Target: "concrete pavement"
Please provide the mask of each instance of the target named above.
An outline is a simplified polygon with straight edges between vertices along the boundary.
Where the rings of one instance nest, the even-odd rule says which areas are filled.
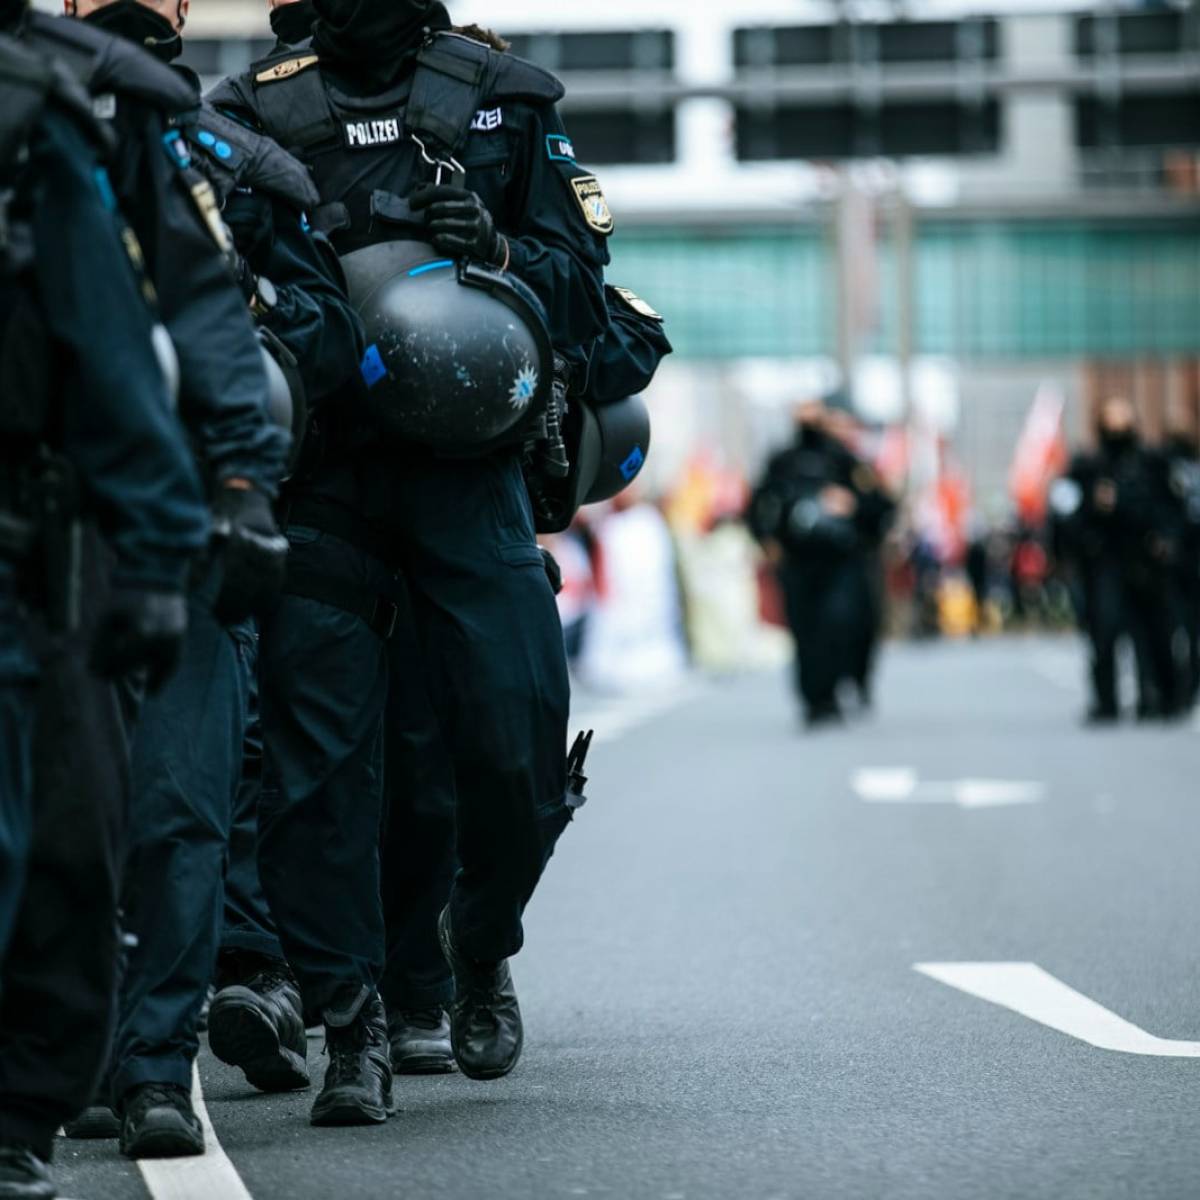
[[[1137,1028],[1163,1039],[1200,1039],[1199,735],[1192,726],[1083,730],[1082,651],[1072,640],[1004,640],[970,645],[894,646],[885,654],[876,714],[843,729],[809,736],[798,730],[783,678],[760,676],[700,687],[625,724],[603,707],[615,734],[594,751],[592,800],[566,835],[528,917],[528,946],[513,966],[527,1021],[527,1054],[510,1079],[483,1085],[456,1077],[396,1080],[401,1113],[383,1129],[313,1130],[306,1124],[311,1095],[260,1097],[207,1054],[200,1063],[204,1094],[220,1142],[255,1200],[402,1196],[411,1200],[598,1196],[642,1200],[982,1197],[1194,1197],[1200,1195],[1200,1060],[1109,1051],[915,971],[919,963],[1030,962]],[[117,1200],[148,1195],[143,1178],[108,1145],[60,1142],[58,1172],[64,1197]],[[1036,799],[971,807],[941,800],[963,781],[1038,783]],[[873,803],[853,783],[862,770],[904,772],[921,794]],[[319,1075],[319,1040],[309,1054]]]

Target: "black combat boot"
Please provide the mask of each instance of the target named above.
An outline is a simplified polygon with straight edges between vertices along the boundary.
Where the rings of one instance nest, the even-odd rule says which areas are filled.
[[[265,1092],[280,1092],[308,1088],[310,1081],[306,1060],[307,1041],[300,994],[286,964],[278,960],[265,960],[242,982],[220,988],[210,1005],[208,1019],[209,1044],[215,1056],[223,1062],[241,1068],[251,1085]]]
[[[114,1139],[119,1136],[121,1125],[113,1109],[101,1100],[96,1100],[77,1117],[64,1125],[63,1132],[65,1137],[76,1140]]]
[[[0,1200],[54,1200],[57,1193],[45,1161],[27,1145],[17,1142],[0,1141]]]
[[[313,1105],[310,1120],[313,1125],[328,1126],[382,1124],[394,1113],[387,1027],[383,1006],[378,994],[363,986],[359,988],[348,987],[323,1014],[329,1063],[324,1084]]]
[[[202,1127],[193,1110],[189,1092],[182,1087],[163,1083],[146,1083],[131,1088],[122,1099],[121,1153],[131,1158],[183,1157],[203,1154],[205,1148]]]
[[[507,960],[491,963],[477,962],[460,953],[454,944],[448,907],[439,916],[438,931],[443,952],[454,976],[455,995],[450,1013],[451,1039],[455,1060],[464,1074],[475,1080],[490,1080],[506,1076],[518,1062],[523,1044],[523,1029],[520,1011]]]
[[[388,1028],[392,1069],[397,1074],[438,1074],[453,1071],[455,1066],[451,1042],[449,1019],[441,1006],[423,1010],[403,1010],[390,1013],[388,1017]]]

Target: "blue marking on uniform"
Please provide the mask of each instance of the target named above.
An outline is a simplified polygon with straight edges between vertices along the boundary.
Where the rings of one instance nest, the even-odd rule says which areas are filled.
[[[217,157],[224,160],[230,158],[233,153],[232,147],[226,141],[217,141],[214,148]]]
[[[361,374],[368,388],[373,387],[388,374],[387,370],[377,345],[373,344],[367,348],[360,365]]]
[[[105,208],[114,213],[117,208],[116,197],[106,170],[102,167],[95,167],[94,172],[94,178]]]
[[[548,157],[553,161],[573,163],[577,161],[572,140],[560,134],[551,134],[546,136],[546,145]]]
[[[440,260],[435,262],[424,264],[407,272],[408,278],[416,277],[432,271],[454,266],[454,260]]]
[[[631,482],[645,463],[645,456],[640,446],[636,446],[619,468],[622,476],[627,482]]]
[[[197,135],[197,140],[206,147],[211,147],[215,146],[217,140],[216,136],[207,130],[200,130]]]
[[[191,161],[186,142],[178,130],[170,130],[162,135],[162,141],[167,154],[178,167],[183,168],[190,166]]]

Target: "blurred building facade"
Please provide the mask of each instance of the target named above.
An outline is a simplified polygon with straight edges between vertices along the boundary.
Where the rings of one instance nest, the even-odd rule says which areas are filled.
[[[1028,9],[1003,2],[991,10],[932,2],[846,8],[783,0],[609,0],[604,5],[568,6],[543,0],[454,0],[452,17],[496,27],[520,52],[557,72],[569,86],[564,112],[582,160],[599,171],[618,221],[611,279],[637,290],[667,314],[678,353],[656,384],[656,477],[671,478],[698,444],[750,468],[783,430],[792,400],[843,380],[866,417],[945,433],[983,501],[1002,501],[1013,444],[1039,385],[1058,387],[1077,431],[1102,392],[1115,387],[1137,395],[1152,433],[1168,420],[1200,418],[1200,11],[1196,7]],[[194,4],[187,58],[206,78],[239,69],[269,45],[265,4],[203,0]]]

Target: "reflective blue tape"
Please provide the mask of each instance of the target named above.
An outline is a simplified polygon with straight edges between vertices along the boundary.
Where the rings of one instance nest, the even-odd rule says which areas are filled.
[[[222,159],[229,159],[233,153],[232,147],[226,141],[216,141],[214,149],[217,156]]]
[[[108,175],[103,167],[95,167],[94,176],[104,207],[111,212],[115,212],[117,208],[117,201]]]
[[[455,266],[453,260],[441,260],[432,263],[424,264],[418,267],[412,269],[407,273],[408,277],[415,277],[436,270]]]
[[[373,344],[367,348],[360,365],[360,370],[362,377],[369,388],[373,387],[388,374],[380,352],[376,344]]]
[[[216,136],[207,130],[200,130],[197,135],[197,140],[202,144],[208,147],[212,147],[216,145],[217,140]]]

